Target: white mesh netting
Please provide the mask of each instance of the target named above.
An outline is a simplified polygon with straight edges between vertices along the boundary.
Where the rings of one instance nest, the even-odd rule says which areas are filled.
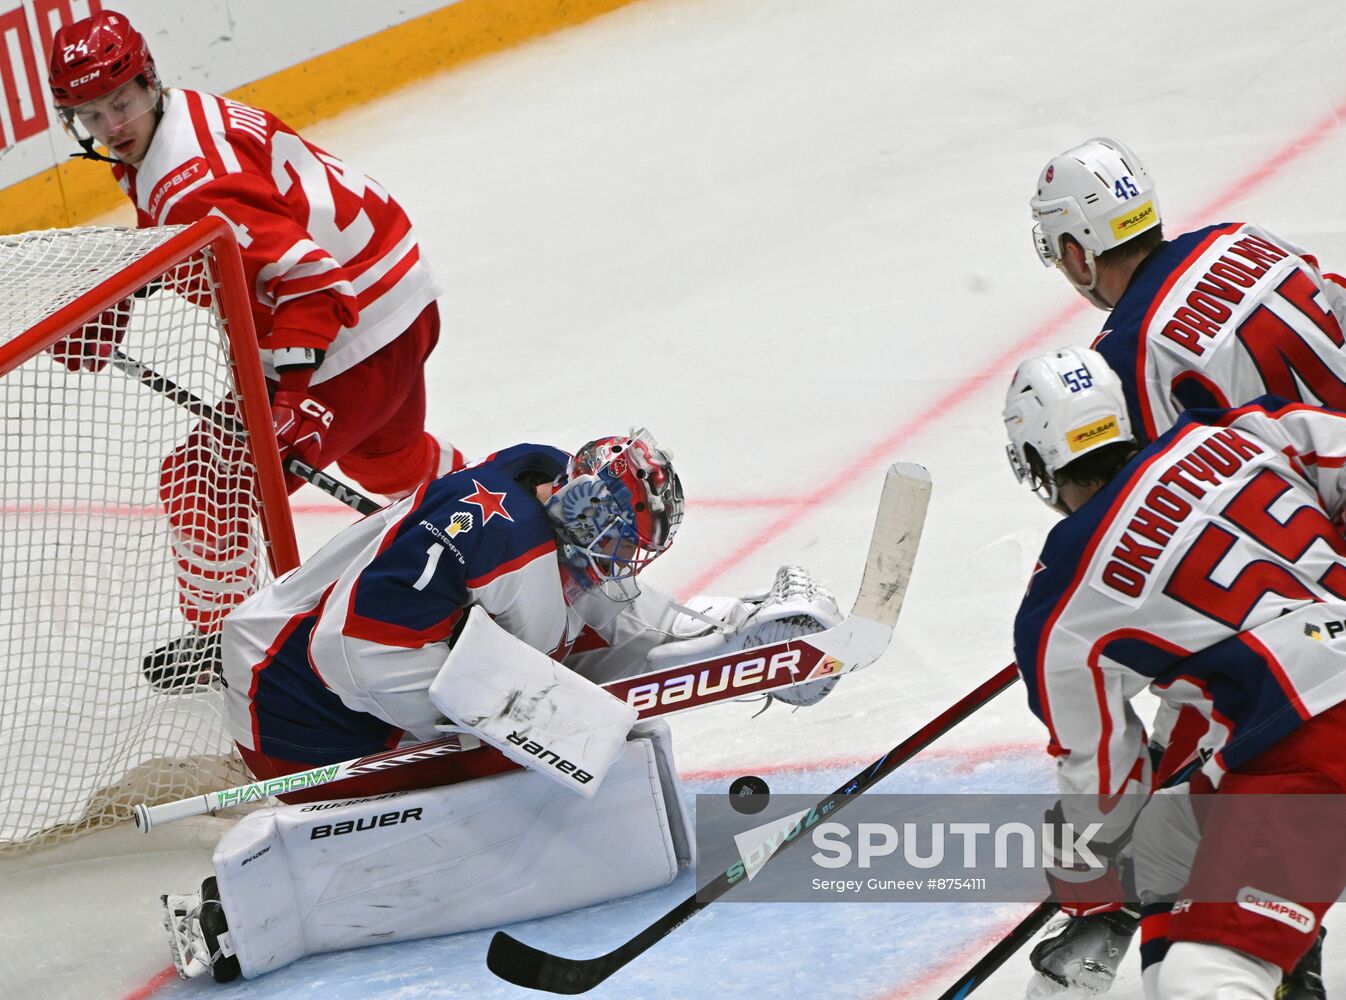
[[[209,641],[225,611],[269,577],[243,436],[181,406],[134,375],[149,368],[227,415],[235,413],[235,391],[210,248],[174,265],[131,298],[82,329],[62,331],[35,356],[0,375],[4,446],[0,453],[0,851],[47,843],[126,819],[136,801],[164,801],[247,780],[220,721],[220,689],[211,668],[218,649]],[[171,238],[178,230],[77,229],[0,237],[0,349],[20,339],[35,325]],[[168,651],[146,666],[146,655],[166,646]]]

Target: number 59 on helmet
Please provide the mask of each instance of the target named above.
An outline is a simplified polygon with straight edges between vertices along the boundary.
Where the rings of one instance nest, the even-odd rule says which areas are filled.
[[[1006,453],[1017,480],[1026,484],[1049,505],[1056,506],[1058,491],[1055,474],[1070,463],[1106,445],[1135,441],[1128,415],[1122,383],[1099,353],[1088,348],[1065,347],[1028,359],[1018,366],[1007,393],[1003,417],[1009,440]]]

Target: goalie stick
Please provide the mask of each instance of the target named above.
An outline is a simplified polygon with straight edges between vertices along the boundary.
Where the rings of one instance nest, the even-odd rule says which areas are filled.
[[[906,591],[927,510],[931,485],[928,471],[913,464],[894,464],[887,472],[860,588],[851,614],[832,629],[611,682],[603,688],[635,708],[643,719],[677,713],[719,701],[751,695],[838,675],[870,664],[886,650]],[[337,781],[356,775],[466,750],[458,734],[357,759],[154,806],[138,804],[133,808],[136,824],[144,833],[158,824]]]
[[[594,988],[738,884],[736,863],[614,950],[594,958],[574,959],[543,952],[501,931],[493,936],[487,955],[487,966],[496,976],[521,987],[572,996]],[[809,814],[831,816],[1010,686],[1019,677],[1013,664],[997,673],[812,807]],[[766,863],[803,838],[785,839]]]
[[[237,435],[247,434],[244,425],[237,419],[220,411],[193,393],[152,368],[114,348],[109,360],[114,367],[197,416],[207,420],[223,431]],[[363,515],[368,515],[382,509],[382,505],[352,487],[296,458],[292,458],[284,465],[286,471],[307,482]]]

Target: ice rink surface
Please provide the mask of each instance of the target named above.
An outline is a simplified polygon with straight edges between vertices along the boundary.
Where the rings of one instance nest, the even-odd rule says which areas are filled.
[[[406,205],[445,284],[443,338],[429,365],[431,428],[473,455],[525,439],[572,447],[598,435],[645,424],[675,453],[690,503],[676,546],[649,574],[667,590],[736,593],[767,585],[779,564],[798,561],[832,584],[845,607],[855,593],[885,466],[900,459],[930,467],[935,495],[912,585],[893,644],[884,658],[808,711],[733,703],[675,718],[676,755],[690,792],[723,791],[736,774],[762,773],[777,791],[826,792],[1010,661],[1010,620],[1052,515],[1014,481],[1005,463],[998,410],[1015,360],[1031,352],[1090,339],[1103,319],[1034,258],[1026,202],[1048,157],[1095,134],[1131,143],[1156,177],[1169,233],[1223,220],[1253,220],[1313,250],[1329,270],[1346,269],[1346,210],[1340,206],[1346,96],[1346,12],[1325,0],[1258,4],[1144,1],[1125,5],[855,0],[645,0],[586,25],[440,77],[306,131],[312,139],[376,177]],[[0,996],[65,1000],[226,996],[240,998],[514,998],[530,995],[496,981],[482,966],[487,933],[315,958],[229,990],[169,979],[156,895],[192,888],[207,869],[200,849],[33,870],[6,869],[0,884]],[[739,906],[720,903],[703,912],[591,995],[612,998],[933,998],[1028,908],[946,904]],[[1049,790],[1044,734],[1016,686],[882,785],[880,790]],[[664,891],[515,929],[528,942],[581,957],[607,951],[693,890],[689,875]],[[346,511],[307,491],[296,497],[305,552],[348,522]],[[1018,998],[1029,973],[1022,953],[976,996]],[[1328,988],[1346,997],[1346,930],[1327,941]],[[1140,997],[1134,953],[1110,997]]]

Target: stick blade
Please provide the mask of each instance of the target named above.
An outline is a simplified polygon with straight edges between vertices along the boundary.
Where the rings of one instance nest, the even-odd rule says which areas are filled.
[[[855,615],[892,627],[896,623],[910,578],[928,507],[932,484],[930,474],[924,467],[910,463],[896,463],[887,472],[865,568],[853,611]]]
[[[591,990],[609,976],[621,963],[609,963],[604,955],[593,959],[567,959],[544,952],[514,938],[501,930],[494,935],[489,946],[486,961],[489,970],[498,977],[520,987],[563,995],[577,995]]]

